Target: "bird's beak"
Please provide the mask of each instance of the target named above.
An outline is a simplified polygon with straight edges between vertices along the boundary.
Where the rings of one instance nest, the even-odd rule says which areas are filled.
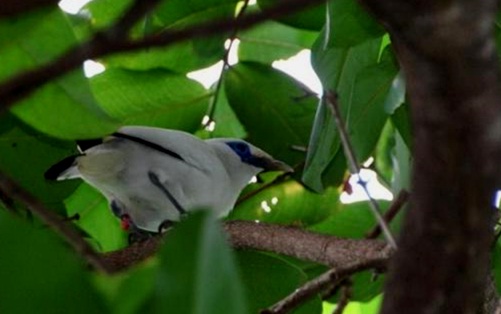
[[[281,161],[273,159],[265,159],[264,166],[265,171],[282,171],[288,173],[292,173],[295,171],[292,167]]]

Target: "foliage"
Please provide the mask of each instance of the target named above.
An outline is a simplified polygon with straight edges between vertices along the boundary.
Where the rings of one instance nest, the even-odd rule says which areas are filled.
[[[229,33],[206,38],[196,38],[174,45],[112,55],[96,60],[105,65],[106,71],[89,79],[78,69],[45,85],[13,107],[10,112],[0,118],[0,170],[7,173],[50,208],[65,216],[81,215],[75,223],[97,250],[104,251],[118,250],[126,245],[126,238],[101,195],[84,183],[73,181],[50,183],[43,181],[43,172],[53,163],[76,152],[74,140],[103,137],[122,125],[133,124],[180,129],[207,137],[245,137],[274,156],[300,169],[293,178],[269,185],[277,175],[263,175],[263,182],[249,185],[243,193],[244,197],[269,184],[266,189],[241,201],[227,219],[244,219],[298,226],[327,234],[361,239],[375,223],[366,203],[344,204],[338,200],[348,176],[345,157],[331,113],[325,102],[294,78],[274,68],[273,61],[290,57],[304,49],[311,49],[312,64],[325,90],[336,91],[358,161],[374,158],[372,166],[395,194],[408,187],[411,144],[408,107],[404,103],[405,87],[383,29],[352,0],[338,0],[294,15],[263,23],[257,27],[237,32],[239,62],[225,70],[220,87],[205,88],[185,74],[214,64],[225,57],[224,43]],[[76,311],[130,313],[142,311],[184,313],[254,313],[273,304],[323,269],[319,266],[253,251],[235,252],[230,250],[215,219],[207,214],[196,214],[174,230],[156,258],[115,276],[94,275],[47,229],[36,222],[22,221],[0,210],[0,241],[5,253],[0,260],[0,276],[2,280],[0,313]],[[0,52],[3,62],[0,72],[0,81],[6,82],[16,74],[56,59],[66,50],[115,22],[132,1],[125,0],[94,0],[75,16],[70,16],[55,8],[44,8],[0,21]],[[133,27],[130,37],[137,38],[166,29],[178,29],[212,19],[233,17],[242,4],[232,0],[165,1]],[[369,273],[362,273],[354,279],[354,295],[346,313],[376,313],[380,302],[383,276],[373,282]],[[295,313],[328,313],[333,306],[316,297],[298,309]],[[200,121],[213,105],[215,109],[212,118],[216,123],[214,132],[204,131]],[[255,12],[279,2],[275,0],[261,0],[247,10]]]

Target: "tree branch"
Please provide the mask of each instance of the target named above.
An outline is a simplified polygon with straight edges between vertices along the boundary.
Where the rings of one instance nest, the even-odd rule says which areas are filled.
[[[8,195],[11,198],[16,199],[24,203],[31,212],[57,233],[60,234],[63,239],[72,246],[75,251],[83,257],[91,266],[100,271],[111,274],[112,270],[105,262],[98,253],[95,252],[73,227],[62,219],[52,211],[46,208],[43,204],[13,181],[1,172],[0,174],[0,194]]]
[[[333,268],[303,285],[291,294],[274,305],[270,308],[262,311],[261,314],[281,314],[288,313],[293,309],[300,305],[305,300],[310,298],[322,291],[330,287],[339,283],[347,277],[358,272],[369,269],[380,269],[385,267],[384,261],[380,260],[368,260],[364,261],[355,261],[340,268]]]
[[[11,17],[37,9],[44,7],[55,6],[58,4],[59,0],[33,0],[15,1],[3,0],[0,6],[0,19]]]
[[[408,200],[410,193],[405,190],[401,190],[384,215],[384,219],[387,223],[391,222],[396,215],[398,213]],[[372,230],[367,233],[366,238],[369,239],[374,239],[378,237],[381,233],[381,229],[378,223]]]
[[[493,212],[491,202],[500,177],[499,162],[501,158],[499,119],[501,115],[501,83],[493,30],[497,6],[497,0],[467,1],[463,0],[443,1],[359,0],[385,25],[391,36],[393,46],[404,73],[410,102],[414,140],[414,155],[412,185],[413,189],[399,244],[386,284],[382,313],[475,313],[481,306],[488,273]]]
[[[272,7],[264,9],[260,12],[245,15],[238,19],[229,19],[206,22],[182,29],[174,30],[169,30],[137,40],[126,40],[119,37],[111,40],[106,31],[98,32],[89,40],[69,50],[58,58],[46,64],[29,71],[21,73],[11,78],[0,86],[0,98],[2,102],[0,109],[0,114],[4,112],[17,101],[27,96],[37,88],[81,65],[85,60],[103,57],[114,53],[132,51],[146,48],[163,47],[188,40],[195,37],[204,37],[235,29],[246,29],[267,20],[290,14],[324,2],[326,0],[288,0],[286,6],[282,2]],[[133,23],[125,23],[120,20],[117,25],[123,23],[129,26]],[[139,17],[133,13],[124,15]],[[113,25],[110,29],[114,29]]]
[[[367,187],[367,182],[360,177],[360,167],[345,126],[345,124],[338,106],[337,95],[329,91],[325,94],[325,99],[331,109],[334,120],[336,124],[348,164],[351,173],[357,175],[358,179],[357,183],[362,187],[369,201],[370,208],[378,224],[383,232],[385,238],[391,247],[395,249],[397,248],[397,244],[385,220],[383,219],[379,205],[371,195]]]
[[[253,249],[272,252],[314,262],[341,269],[362,265],[370,264],[372,268],[384,267],[392,252],[382,240],[367,240],[345,239],[314,233],[296,228],[246,221],[230,221],[224,223],[224,228],[229,237],[230,244],[236,249]],[[143,242],[135,244],[122,250],[106,253],[102,255],[105,262],[114,272],[122,270],[142,261],[155,253],[161,241],[161,237],[154,237]]]

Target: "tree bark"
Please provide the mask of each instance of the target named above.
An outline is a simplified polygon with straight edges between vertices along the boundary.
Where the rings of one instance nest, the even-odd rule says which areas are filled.
[[[399,242],[399,249],[392,263],[386,287],[382,313],[474,313],[481,307],[489,266],[489,255],[493,215],[492,202],[499,175],[501,132],[501,103],[500,80],[493,33],[494,19],[497,9],[495,0],[471,1],[455,1],[363,0],[362,3],[388,28],[400,63],[405,75],[411,110],[414,140],[414,161],[410,205]]]

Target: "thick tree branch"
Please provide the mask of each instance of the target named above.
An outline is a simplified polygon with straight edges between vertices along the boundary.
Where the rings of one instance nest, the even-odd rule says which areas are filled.
[[[492,198],[501,174],[499,170],[501,131],[499,119],[501,115],[501,84],[493,34],[494,18],[498,8],[495,0],[469,1],[464,0],[442,1],[360,0],[389,30],[396,53],[405,74],[407,90],[410,99],[414,140],[414,159],[412,185],[409,210],[406,216],[397,253],[393,261],[386,287],[382,313],[475,313],[482,303],[489,266],[489,250],[492,239]]]
[[[0,18],[7,18],[33,10],[38,9],[43,7],[56,6],[60,0],[31,0],[17,1],[3,0],[0,4]]]
[[[224,228],[229,237],[230,244],[236,249],[253,249],[272,252],[319,263],[339,269],[343,269],[355,265],[363,265],[370,264],[372,268],[383,267],[393,252],[382,240],[367,240],[345,239],[315,233],[295,228],[247,221],[230,221],[223,224]],[[137,263],[154,254],[161,242],[161,238],[155,237],[141,243],[137,243],[122,250],[103,254],[103,258],[113,271],[119,271]]]
[[[222,33],[236,29],[242,30],[251,27],[269,19],[287,15],[321,3],[326,0],[287,0],[286,5],[282,2],[272,7],[265,9],[258,13],[247,14],[236,20],[231,19],[212,21],[177,30],[169,30],[137,40],[123,39],[122,36],[116,37],[110,36],[107,31],[98,32],[88,41],[71,49],[53,61],[29,71],[21,73],[0,85],[0,98],[2,102],[0,109],[0,114],[6,110],[16,102],[29,94],[42,85],[80,66],[85,60],[103,57],[114,53],[131,51],[156,47],[164,47],[197,37],[204,37]],[[134,13],[124,15],[127,17],[131,16],[138,18]],[[128,27],[134,23],[125,23]],[[117,25],[123,23],[121,19]],[[110,29],[115,29],[113,25]]]

